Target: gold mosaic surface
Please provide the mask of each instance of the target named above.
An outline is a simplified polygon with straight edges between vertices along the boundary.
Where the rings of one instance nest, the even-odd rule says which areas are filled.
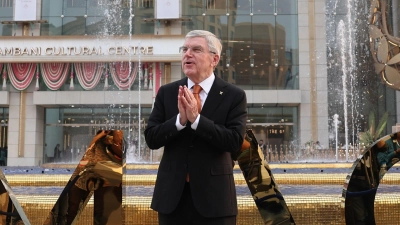
[[[275,181],[279,185],[342,185],[344,182],[347,174],[341,173],[335,174],[274,174]],[[71,175],[57,174],[59,175],[46,175],[32,174],[30,175],[6,175],[7,180],[11,186],[65,186]],[[155,183],[156,175],[125,175],[124,185],[154,185]],[[400,184],[400,178],[399,174],[388,173],[381,182],[381,184],[396,185]],[[235,182],[238,185],[242,185],[247,184],[241,174],[234,174]]]
[[[319,194],[312,195],[300,194],[283,196],[297,225],[340,224],[345,224],[342,203],[342,198],[340,194],[325,195]],[[125,212],[125,224],[143,225],[158,224],[156,212],[149,208],[151,200],[151,196],[126,196],[123,203],[123,208]],[[41,225],[54,205],[59,196],[31,195],[16,195],[16,197],[23,208],[32,225]],[[342,185],[345,180],[347,174],[342,173],[338,174],[323,173],[319,174],[286,174],[273,174],[278,185]],[[399,220],[394,218],[400,218],[400,198],[398,193],[382,194],[377,193],[375,203],[375,210],[376,220],[376,224],[398,224]],[[6,175],[7,180],[11,186],[64,186],[71,175],[52,175],[38,174],[36,175]],[[239,213],[237,219],[237,225],[263,224],[250,193],[249,196],[238,196]],[[125,185],[154,185],[156,175],[125,175]],[[93,224],[93,201],[91,199],[81,216],[77,224],[84,225]],[[384,177],[383,184],[397,185],[400,184],[400,178],[399,174],[393,173],[389,173]],[[246,184],[241,174],[235,174],[235,180],[237,184]],[[352,165],[348,164],[348,168]],[[307,168],[311,168],[309,164]]]
[[[290,195],[285,197],[286,202],[295,220],[296,224],[300,225],[335,224],[345,224],[344,217],[341,206],[341,198],[337,195],[311,196],[294,196]],[[141,225],[148,224],[158,224],[157,215],[154,211],[149,208],[151,197],[136,197],[127,197],[124,205],[125,213],[125,224]],[[17,197],[32,225],[36,224],[41,225],[57,200],[57,196],[27,196],[21,195]],[[380,216],[376,218],[376,224],[398,224],[398,219],[394,220],[392,218],[399,218],[399,207],[400,199],[398,194],[386,194],[388,195],[377,196],[375,203],[375,213]],[[237,218],[237,225],[263,224],[253,200],[250,196],[246,197],[238,196],[239,214]],[[92,214],[93,212],[93,201],[91,200],[88,204],[77,224],[84,225],[93,224]]]

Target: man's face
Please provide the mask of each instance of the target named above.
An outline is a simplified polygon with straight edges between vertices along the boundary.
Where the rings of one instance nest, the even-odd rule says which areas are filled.
[[[212,74],[213,69],[218,61],[219,56],[215,54],[210,52],[205,38],[199,37],[195,37],[193,38],[189,38],[185,40],[183,46],[188,48],[186,53],[182,53],[182,69],[186,76],[196,83],[200,83]],[[196,48],[197,52],[192,50]]]

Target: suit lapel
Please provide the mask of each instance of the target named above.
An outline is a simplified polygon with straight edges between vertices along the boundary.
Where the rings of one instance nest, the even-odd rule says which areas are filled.
[[[228,92],[225,87],[226,85],[220,78],[216,77],[215,78],[215,79],[202,109],[201,114],[207,117],[211,116],[219,105],[222,100],[224,99]]]

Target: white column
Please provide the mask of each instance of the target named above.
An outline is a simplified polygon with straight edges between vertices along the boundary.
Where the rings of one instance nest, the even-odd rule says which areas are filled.
[[[38,166],[42,163],[43,153],[43,144],[44,122],[44,108],[39,106],[33,105],[33,92],[26,92],[24,97],[25,99],[25,106],[21,108],[21,92],[12,92],[10,95],[8,141],[8,160],[7,162],[8,166]],[[24,116],[21,118],[20,114],[24,112]],[[23,126],[24,131],[20,131]],[[24,146],[20,146],[21,143]]]
[[[302,145],[309,140],[315,141],[319,140],[324,146],[328,146],[329,142],[328,117],[328,105],[327,98],[328,94],[327,81],[326,52],[326,39],[325,30],[325,1],[321,0],[299,0],[298,4],[299,48],[299,78],[299,82],[301,93],[301,104],[299,108],[300,140],[298,144]]]

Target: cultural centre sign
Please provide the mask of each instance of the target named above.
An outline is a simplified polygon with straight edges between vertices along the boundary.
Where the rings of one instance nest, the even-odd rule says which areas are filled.
[[[44,55],[49,56],[74,56],[106,55],[136,55],[140,54],[147,55],[153,55],[153,46],[113,46],[105,48],[101,46],[70,46],[66,47],[0,47],[0,56],[40,56]]]

